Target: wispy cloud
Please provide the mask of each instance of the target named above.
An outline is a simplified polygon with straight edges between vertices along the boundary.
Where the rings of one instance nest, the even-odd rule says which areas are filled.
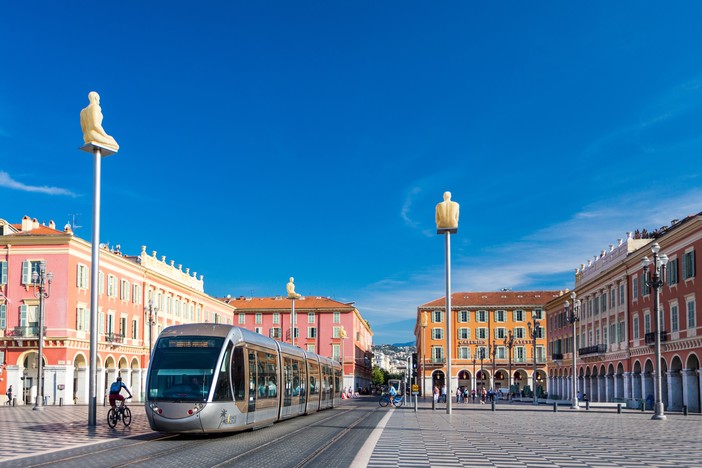
[[[22,183],[15,180],[6,172],[0,170],[0,187],[10,188],[8,189],[30,192],[44,193],[50,195],[58,195],[76,197],[78,196],[76,194],[68,190],[62,188],[45,186],[33,186]]]
[[[600,204],[588,206],[569,218],[526,234],[507,244],[489,245],[469,257],[454,255],[452,271],[452,291],[494,291],[506,286],[515,290],[542,289],[560,290],[574,287],[574,269],[619,240],[637,229],[654,229],[668,225],[674,219],[698,213],[702,210],[702,190],[697,189],[665,198],[659,193],[639,193],[626,195]],[[445,295],[445,279],[442,262],[436,264],[408,275],[389,278],[369,285],[357,296],[357,306],[373,326],[385,326],[405,320],[414,320],[419,305]],[[396,330],[397,337],[384,338],[382,342],[403,342],[413,339],[411,326]]]

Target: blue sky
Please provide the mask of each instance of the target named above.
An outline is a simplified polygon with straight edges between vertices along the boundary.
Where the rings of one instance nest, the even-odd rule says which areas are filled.
[[[24,215],[63,226],[77,213],[77,235],[90,241],[93,173],[91,156],[83,152],[79,116],[90,90],[100,92],[105,128],[121,145],[119,154],[103,159],[101,241],[138,255],[143,245],[204,276],[209,295],[283,295],[288,277],[295,276],[298,293],[354,302],[373,328],[375,344],[411,341],[416,307],[444,295],[444,242],[435,232],[434,207],[447,189],[461,205],[460,231],[452,239],[453,291],[481,291],[573,288],[573,269],[637,228],[656,228],[702,210],[702,35],[700,2],[455,2],[285,1],[239,2],[47,2],[8,3],[0,17],[0,217],[17,224]]]

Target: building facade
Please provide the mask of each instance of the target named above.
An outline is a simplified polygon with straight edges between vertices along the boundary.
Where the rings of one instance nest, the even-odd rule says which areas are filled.
[[[46,404],[73,403],[87,404],[89,397],[89,369],[91,314],[91,244],[74,235],[69,225],[59,231],[53,222],[45,226],[26,216],[19,225],[0,219],[0,353],[1,357],[0,388],[3,394],[8,386],[12,385],[19,404],[35,402],[38,391],[38,351],[40,292],[32,273],[45,271],[52,281],[44,285],[49,296],[44,299],[43,387]],[[176,324],[198,322],[232,323],[233,307],[205,294],[203,277],[152,253],[147,255],[145,246],[139,256],[125,256],[118,248],[102,247],[99,252],[98,309],[95,315],[98,333],[97,368],[97,396],[100,403],[109,385],[119,374],[130,388],[136,400],[143,401],[143,391],[152,343],[164,327]]]
[[[698,264],[697,253],[702,247],[702,213],[677,221],[653,233],[629,233],[616,247],[612,245],[576,270],[574,290],[546,304],[546,313],[549,326],[548,344],[549,358],[549,384],[562,399],[571,399],[573,395],[573,356],[576,352],[576,392],[587,394],[589,401],[620,402],[639,408],[644,402],[649,410],[655,398],[655,381],[657,369],[654,347],[656,332],[661,334],[661,356],[662,400],[667,410],[679,411],[684,408],[696,412],[702,410],[700,360],[702,349],[701,316],[697,302],[697,293],[702,294],[702,284],[697,278]],[[656,326],[654,305],[655,291],[645,279],[642,264],[643,257],[653,258],[651,248],[656,243],[668,258],[664,281],[660,291],[661,327]],[[569,318],[574,300],[580,301],[574,333]],[[571,304],[567,311],[565,307],[566,299]]]
[[[480,392],[484,388],[506,393],[511,385],[513,394],[532,395],[535,387],[537,396],[548,393],[547,378],[546,334],[547,328],[543,306],[560,294],[554,291],[494,292],[458,292],[451,295],[451,380],[450,390],[455,391],[459,386]],[[417,344],[419,385],[421,394],[430,394],[435,386],[440,388],[445,384],[447,376],[446,353],[448,342],[447,338],[446,301],[444,297],[419,306],[414,332]]]
[[[235,309],[234,317],[235,325],[290,343],[294,335],[294,344],[304,349],[339,361],[343,366],[344,386],[352,389],[365,388],[372,383],[372,331],[353,303],[342,303],[326,297],[301,297],[294,300],[295,326],[292,326],[293,301],[284,296],[268,297],[241,297],[220,299]]]

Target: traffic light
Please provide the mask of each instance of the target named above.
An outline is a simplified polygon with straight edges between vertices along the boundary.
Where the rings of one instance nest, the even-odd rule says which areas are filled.
[[[413,370],[416,370],[418,367],[418,357],[417,353],[412,353],[412,366]]]

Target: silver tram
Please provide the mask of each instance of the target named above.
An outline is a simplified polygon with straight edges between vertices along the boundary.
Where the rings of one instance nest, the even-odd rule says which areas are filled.
[[[270,425],[278,421],[340,405],[341,399],[342,371],[338,362],[238,327],[220,324],[191,324],[168,327],[163,331],[155,344],[147,375],[145,410],[152,430],[169,433],[203,433],[237,431]]]

